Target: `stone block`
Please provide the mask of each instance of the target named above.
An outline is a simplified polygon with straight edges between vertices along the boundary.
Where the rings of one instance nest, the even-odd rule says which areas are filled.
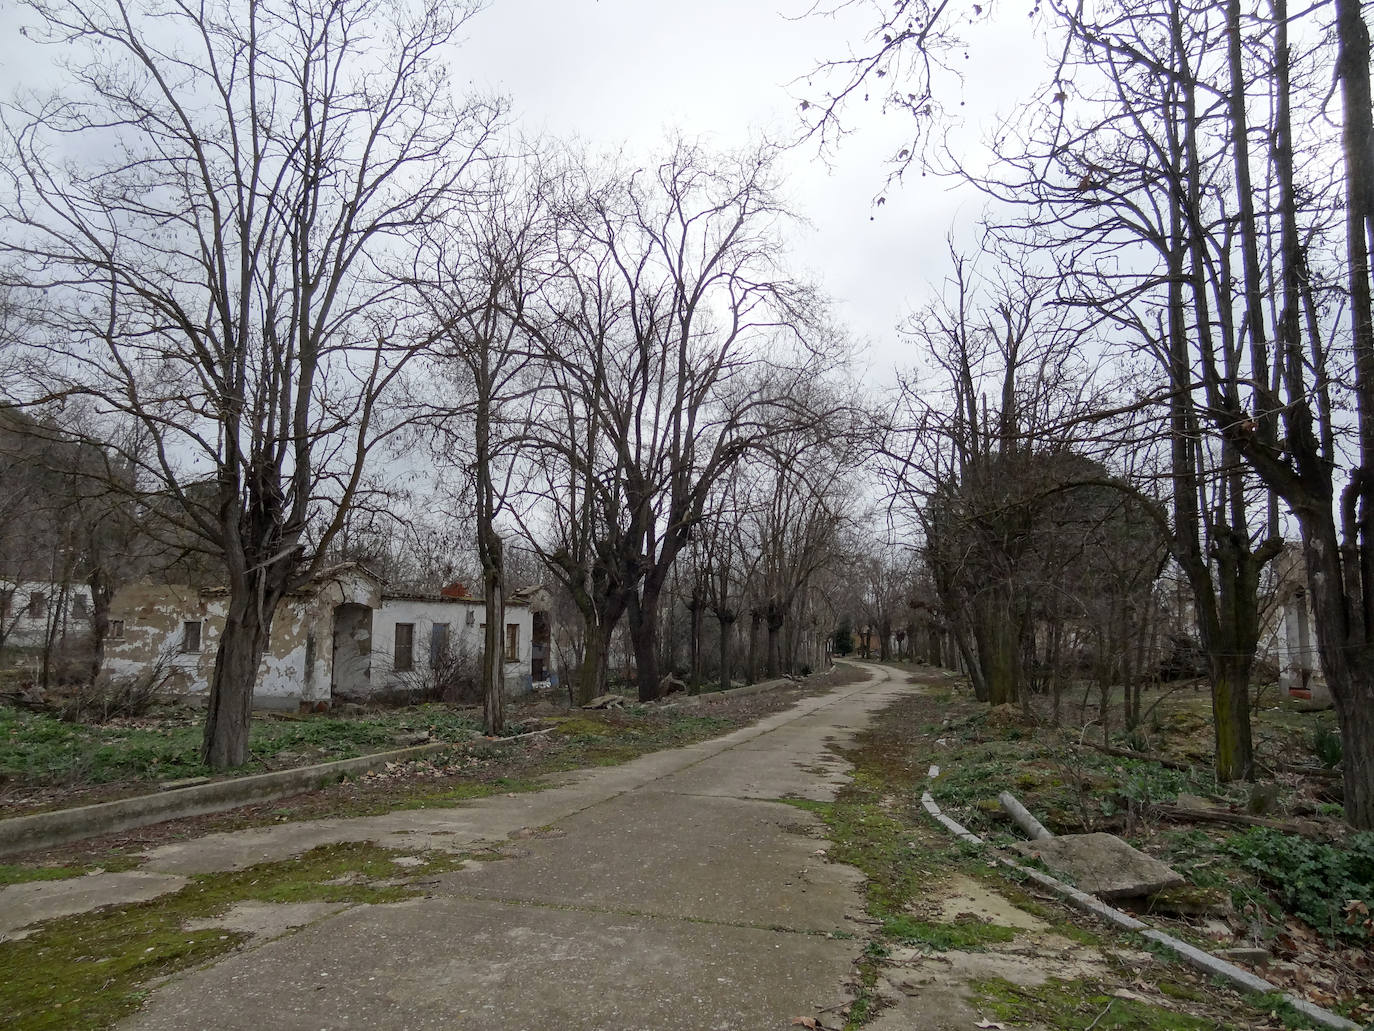
[[[1164,864],[1137,850],[1115,835],[1103,833],[1090,833],[1059,836],[1016,844],[1011,847],[1024,856],[1041,859],[1050,870],[1067,878],[1081,890],[1106,900],[1147,896],[1185,883],[1184,878]]]

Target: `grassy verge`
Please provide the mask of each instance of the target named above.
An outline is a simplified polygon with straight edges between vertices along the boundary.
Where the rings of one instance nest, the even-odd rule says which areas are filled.
[[[1127,956],[1141,953],[1142,941],[1089,923],[1051,898],[1033,898],[1026,889],[989,868],[981,852],[960,844],[933,824],[918,801],[932,763],[942,767],[937,792],[956,813],[994,834],[1010,837],[1009,826],[993,814],[999,790],[1043,791],[1038,801],[1055,803],[1050,810],[1075,813],[1081,803],[1079,792],[1058,769],[1044,766],[1044,733],[1013,726],[988,729],[986,711],[957,694],[936,674],[921,694],[906,698],[882,713],[843,755],[855,765],[851,783],[830,803],[794,802],[821,817],[833,842],[830,858],[856,866],[865,874],[864,895],[870,929],[856,964],[855,1000],[846,1016],[845,1031],[854,1031],[872,1020],[882,1005],[880,978],[898,953],[974,952],[1017,948],[1022,932],[990,921],[958,917],[943,922],[928,915],[955,873],[984,883],[1016,907],[1049,924],[1050,933],[1086,949],[1112,976],[1050,980],[1039,986],[1012,984],[996,978],[972,979],[963,987],[982,1012],[1009,1025],[1129,1031],[1188,1031],[1229,1026],[1279,1027],[1283,1014],[1267,1019],[1267,1010],[1174,964],[1149,967],[1147,999],[1138,989],[1143,975]]]
[[[0,779],[32,785],[91,785],[130,780],[149,781],[204,775],[211,772],[200,763],[201,719],[192,713],[118,721],[102,725],[67,722],[42,714],[0,705]],[[423,705],[347,718],[322,715],[290,719],[255,717],[250,727],[250,762],[236,773],[258,773],[281,767],[300,757],[313,762],[347,758],[393,747],[392,738],[406,732],[427,731],[439,740],[457,740],[480,727],[470,712],[441,705]]]
[[[292,820],[371,815],[393,810],[456,806],[480,797],[542,789],[550,785],[548,775],[582,768],[618,764],[653,751],[694,743],[743,727],[764,716],[786,709],[807,694],[863,679],[862,675],[842,668],[826,676],[811,678],[806,685],[751,695],[714,699],[694,709],[631,705],[622,710],[567,711],[548,707],[520,716],[527,722],[537,717],[553,732],[507,743],[478,740],[300,795],[216,814],[173,821],[11,858],[10,883],[35,869],[53,871],[48,876],[135,865],[140,854],[157,845],[219,831],[235,830]]]

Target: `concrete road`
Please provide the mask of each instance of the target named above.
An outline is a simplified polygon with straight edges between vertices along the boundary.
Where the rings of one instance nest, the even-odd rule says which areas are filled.
[[[330,841],[369,840],[410,848],[465,848],[498,840],[518,845],[514,858],[469,865],[428,885],[429,896],[391,905],[327,907],[303,927],[234,953],[202,970],[180,975],[153,992],[143,1010],[122,1026],[131,1029],[421,1029],[673,1031],[786,1029],[793,1019],[844,1002],[843,983],[857,954],[858,872],[826,861],[814,816],[776,800],[787,796],[825,800],[843,783],[846,765],[831,752],[906,689],[900,678],[873,667],[874,679],[815,698],[725,737],[575,776],[565,785],[534,794],[492,799],[456,810],[406,812],[359,820],[322,821],[220,835],[163,848],[144,869],[174,875],[235,868]]]

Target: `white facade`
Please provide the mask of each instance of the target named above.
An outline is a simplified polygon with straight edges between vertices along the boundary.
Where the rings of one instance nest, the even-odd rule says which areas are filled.
[[[269,647],[259,670],[253,704],[267,708],[323,710],[342,700],[360,701],[378,693],[419,691],[433,674],[439,653],[445,650],[480,657],[485,616],[481,599],[387,595],[378,579],[359,566],[345,566],[323,573],[311,587],[284,598],[275,615]],[[120,590],[112,600],[104,672],[115,677],[135,676],[159,663],[168,675],[168,689],[191,693],[208,692],[228,600],[223,590],[199,591],[183,586],[142,583]],[[517,602],[508,604],[502,638],[507,644],[506,681],[509,694],[522,693],[530,689],[531,606]]]
[[[382,687],[401,688],[416,670],[432,662],[446,646],[451,652],[481,658],[485,629],[485,604],[479,599],[463,598],[396,596],[383,594],[381,604],[373,618],[373,676],[382,678]],[[530,652],[532,636],[532,617],[529,605],[508,602],[505,609],[505,625],[502,630],[504,668],[508,694],[520,694],[530,691]],[[410,649],[407,657],[403,640],[399,656],[397,645],[397,626],[410,626]],[[398,656],[403,668],[398,669]]]
[[[91,598],[88,586],[78,583],[64,585],[51,582],[0,580],[0,636],[7,647],[42,647],[48,639],[59,640],[69,634],[88,633],[90,629]]]

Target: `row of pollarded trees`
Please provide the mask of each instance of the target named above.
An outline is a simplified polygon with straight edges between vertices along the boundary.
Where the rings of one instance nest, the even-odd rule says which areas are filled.
[[[1113,402],[1140,414],[1114,427],[1117,472],[1152,472],[1170,554],[1189,583],[1215,701],[1218,773],[1231,778],[1252,775],[1248,725],[1249,683],[1258,630],[1257,588],[1288,524],[1301,540],[1322,668],[1336,703],[1345,750],[1345,812],[1353,826],[1374,827],[1374,326],[1370,257],[1374,228],[1374,119],[1370,97],[1370,39],[1365,10],[1356,0],[1332,0],[1293,10],[1284,1],[1117,0],[1092,6],[1050,3],[1036,10],[1059,61],[1037,98],[995,132],[993,165],[986,173],[950,153],[945,163],[1007,205],[993,232],[1062,309],[1078,311],[1127,385]],[[892,73],[893,93],[932,116],[941,94],[940,71],[957,52],[959,30],[944,7],[903,3],[873,34],[873,61],[847,61],[856,77]],[[904,23],[919,13],[927,19],[918,33]],[[903,156],[929,153],[913,144]],[[836,106],[816,108],[828,120]]]
[[[686,673],[693,684],[701,684],[709,667],[723,689],[738,671],[748,680],[817,666],[824,657],[822,643],[833,625],[838,567],[853,555],[853,536],[858,516],[848,450],[854,434],[845,430],[843,418],[833,411],[826,420],[788,427],[740,464],[716,490],[679,576],[677,594],[688,615]],[[709,636],[704,629],[708,619],[715,625]]]
[[[781,264],[784,222],[771,150],[717,156],[683,141],[641,169],[514,153],[500,100],[454,97],[445,60],[479,4],[442,0],[392,7],[345,0],[322,8],[290,0],[175,7],[78,1],[60,6],[28,3],[28,38],[49,43],[69,64],[54,97],[24,96],[5,105],[0,173],[0,283],[25,317],[3,365],[5,399],[55,417],[79,403],[90,422],[62,426],[123,471],[103,486],[157,512],[180,546],[207,555],[228,586],[227,614],[215,661],[204,741],[205,760],[217,768],[245,761],[252,688],[279,603],[349,548],[350,528],[394,512],[421,471],[423,442],[461,475],[475,516],[488,630],[484,675],[487,730],[501,729],[501,633],[507,539],[519,532],[577,603],[587,644],[578,687],[585,698],[603,684],[611,631],[629,627],[643,696],[657,692],[658,635],[665,586],[727,476],[836,407],[816,385],[843,350],[819,298]],[[789,583],[767,591],[774,621]]]

